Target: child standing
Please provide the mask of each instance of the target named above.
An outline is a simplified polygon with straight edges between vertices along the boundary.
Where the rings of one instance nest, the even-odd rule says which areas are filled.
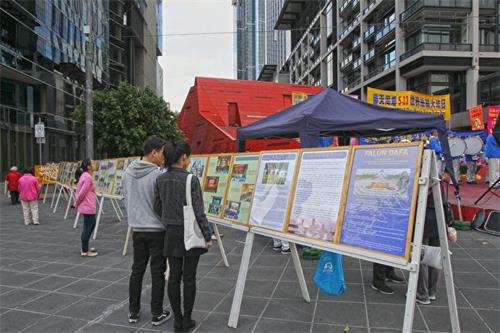
[[[23,210],[24,222],[26,226],[32,223],[35,225],[39,225],[38,201],[38,197],[40,192],[41,187],[36,177],[34,177],[31,170],[24,170],[24,175],[19,179],[18,184],[18,189],[22,205]]]

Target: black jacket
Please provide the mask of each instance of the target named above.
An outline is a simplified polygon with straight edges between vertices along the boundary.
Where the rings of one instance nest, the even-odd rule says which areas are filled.
[[[186,181],[189,173],[185,170],[180,168],[172,168],[170,170],[157,177],[155,188],[155,197],[154,210],[161,218],[162,223],[167,226],[184,226],[183,208],[186,204]],[[199,226],[207,243],[211,238],[212,233],[209,227],[207,218],[204,210],[204,206],[201,188],[198,178],[193,175],[191,185],[191,190],[193,209]]]

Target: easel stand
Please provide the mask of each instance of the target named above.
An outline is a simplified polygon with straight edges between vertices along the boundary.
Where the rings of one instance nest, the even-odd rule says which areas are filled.
[[[68,188],[65,184],[61,184],[59,185],[60,189],[54,206],[53,213],[56,213],[59,202],[62,194],[64,193],[64,195],[67,199],[68,198],[66,192],[70,190],[72,188]],[[69,197],[68,202],[71,202],[71,198],[70,199]]]
[[[439,234],[443,267],[447,293],[452,332],[460,332],[459,322],[447,236],[447,229],[445,221],[437,164],[434,154],[431,150],[424,150],[422,166],[419,182],[418,202],[416,216],[410,262],[406,262],[403,258],[394,258],[356,248],[308,239],[291,234],[274,231],[258,227],[251,227],[247,234],[231,309],[228,324],[232,328],[237,328],[243,296],[255,234],[259,234],[263,236],[288,240],[290,244],[294,263],[303,298],[307,302],[311,302],[295,244],[300,244],[321,250],[333,252],[352,257],[382,264],[409,271],[409,278],[403,327],[403,332],[411,332],[413,326],[418,278],[420,262],[428,193],[429,187],[432,188]]]

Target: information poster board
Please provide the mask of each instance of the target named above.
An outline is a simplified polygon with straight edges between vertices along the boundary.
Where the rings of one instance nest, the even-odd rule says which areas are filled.
[[[108,160],[101,160],[100,163],[98,175],[98,178],[96,182],[96,192],[99,193],[104,193],[102,190],[104,186],[105,179],[107,174],[108,166]]]
[[[122,196],[123,193],[122,188],[122,180],[126,167],[127,159],[118,159],[116,163],[115,179],[114,180],[112,187],[110,191],[110,194],[116,196]]]
[[[66,175],[67,162],[63,162],[59,164],[60,171],[59,172],[57,181],[61,184],[64,184],[65,179]]]
[[[74,185],[75,179],[75,172],[77,168],[77,163],[75,162],[70,162],[69,165],[66,179],[65,180],[65,186],[70,187],[71,187]]]
[[[302,151],[294,195],[287,229],[289,233],[324,241],[333,241],[339,213],[344,191],[344,182],[346,173],[346,169],[349,158],[349,148],[341,149],[324,149],[318,150]]]
[[[351,167],[343,217],[339,230],[338,240],[341,244],[398,257],[403,257],[408,260],[410,249],[410,244],[413,228],[416,203],[422,151],[422,145],[408,144],[400,144],[396,145],[358,146],[353,148]]]
[[[188,167],[188,172],[192,173],[194,176],[198,177],[200,182],[203,187],[203,182],[206,175],[209,155],[192,155],[191,158],[191,162],[189,166]]]
[[[118,161],[119,160],[113,159],[109,159],[107,165],[107,172],[104,181],[102,189],[102,193],[107,194],[112,194],[112,189],[114,185],[115,178],[116,172],[116,168]]]
[[[299,152],[295,150],[286,151],[264,152],[261,155],[254,197],[251,211],[249,224],[255,226],[267,228],[279,231],[284,231],[290,199],[290,194],[293,188],[293,184]]]
[[[224,208],[223,218],[230,221],[242,224],[248,224],[252,202],[257,176],[260,154],[240,154],[234,156],[229,179],[229,183]]]
[[[202,185],[203,191],[203,197],[205,210],[207,215],[215,217],[221,217],[223,204],[229,177],[229,171],[231,166],[232,154],[223,154],[221,155],[213,155],[208,158],[208,165],[206,175]]]

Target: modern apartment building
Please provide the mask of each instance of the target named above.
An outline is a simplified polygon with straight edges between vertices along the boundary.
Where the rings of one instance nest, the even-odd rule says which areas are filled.
[[[83,29],[86,24],[87,6],[92,5],[94,47],[92,61],[92,69],[94,76],[94,88],[116,85],[123,80],[139,85],[148,85],[156,92],[156,67],[157,57],[162,51],[157,39],[157,14],[161,0],[95,0],[91,1],[81,0],[62,1],[58,0],[1,0],[0,8],[0,174],[12,165],[29,166],[39,162],[38,146],[35,142],[33,126],[40,120],[44,122],[46,130],[46,143],[42,145],[43,162],[81,159],[84,150],[76,132],[76,125],[71,116],[78,105],[84,103],[85,75],[85,38]]]
[[[452,119],[450,125],[454,128],[464,128],[469,126],[467,108],[482,103],[486,105],[500,104],[499,70],[500,66],[500,2],[495,0],[298,0],[284,0],[274,28],[280,31],[289,31],[291,35],[291,51],[286,58],[278,64],[276,72],[260,79],[272,81],[288,76],[291,83],[329,86],[348,94],[357,95],[365,101],[367,86],[390,90],[412,90],[430,94],[450,94],[452,101]]]

